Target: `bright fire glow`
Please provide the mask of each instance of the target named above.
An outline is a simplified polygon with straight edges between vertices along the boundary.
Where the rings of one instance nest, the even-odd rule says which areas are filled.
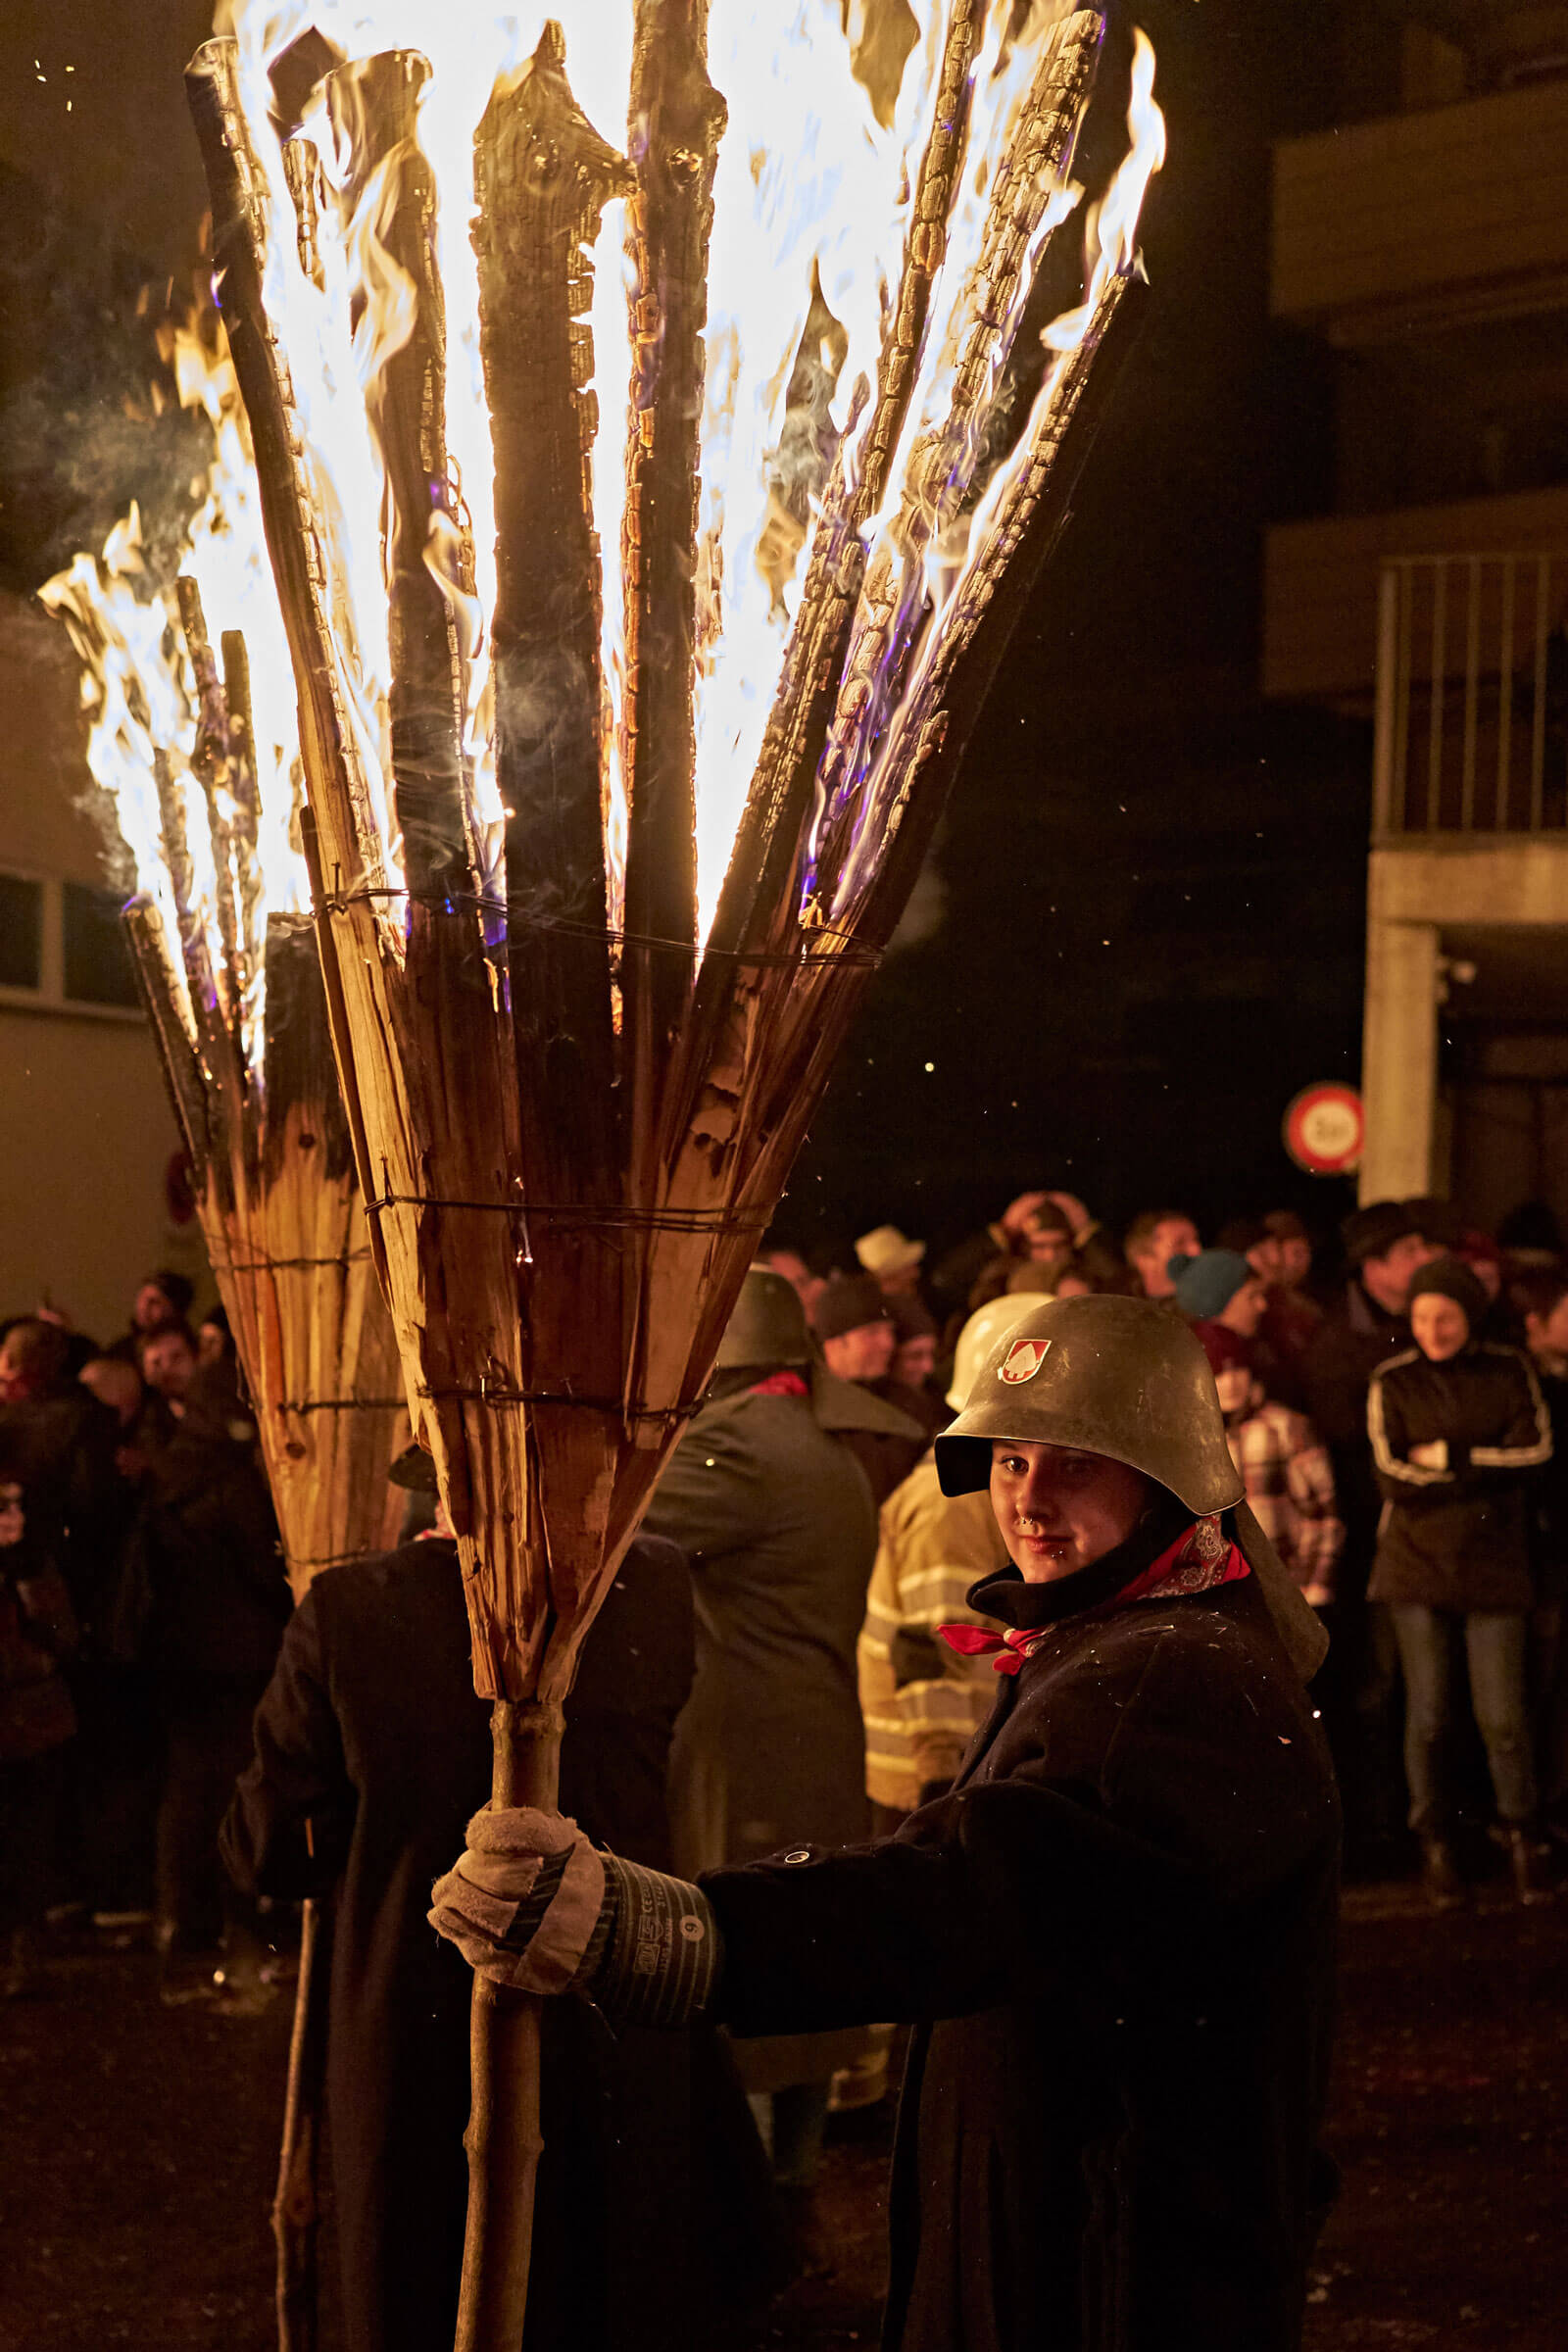
[[[505,893],[504,816],[496,775],[489,633],[496,593],[493,459],[480,355],[478,273],[472,243],[474,133],[499,79],[524,74],[549,15],[564,24],[567,78],[590,123],[619,153],[630,149],[631,0],[559,0],[432,9],[422,0],[234,0],[219,24],[237,37],[245,116],[268,187],[263,299],[287,360],[319,533],[339,694],[381,844],[380,868],[358,879],[374,892],[401,885],[402,852],[391,767],[387,491],[374,426],[377,378],[412,331],[414,287],[383,242],[405,170],[427,164],[435,185],[434,246],[446,309],[446,483],[433,485],[425,561],[456,613],[464,665],[466,799],[476,882],[488,899]],[[860,46],[874,12],[829,0],[786,0],[760,20],[753,0],[711,0],[708,71],[729,109],[714,189],[699,472],[695,713],[700,933],[706,937],[772,703],[816,526],[836,465],[852,489],[858,481],[947,30],[944,0],[911,0],[913,46],[878,71]],[[1005,377],[1043,246],[1082,193],[1068,176],[1070,138],[1051,179],[1005,191],[1036,222],[998,319],[988,238],[1043,48],[1065,12],[1059,0],[989,0],[971,67],[960,172],[904,428],[865,535],[869,579],[885,584],[864,680],[836,717],[819,814],[863,784],[883,740],[887,707],[906,691],[1027,438],[1028,416],[1005,432]],[[635,302],[622,201],[609,203],[593,251],[592,341],[599,433],[590,453],[592,509],[602,569],[601,760],[611,923],[623,904],[627,782],[621,760],[626,634],[620,550]],[[415,137],[368,172],[357,168],[352,108],[331,120],[319,82],[297,125],[278,125],[275,69],[308,31],[345,62],[405,48],[428,60]],[[1139,34],[1129,164],[1094,214],[1085,299],[1046,332],[1057,366],[1087,328],[1105,273],[1131,269],[1138,203],[1163,149],[1149,45]],[[314,150],[315,252],[304,252],[284,142],[295,167]],[[381,901],[394,950],[400,920]]]
[[[215,658],[225,630],[242,632],[249,662],[258,798],[256,858],[243,871],[223,840],[242,813],[221,782],[216,787],[217,828],[191,765],[199,716],[197,689],[172,579],[155,584],[144,560],[140,516],[135,506],[111,533],[99,558],[82,553],[40,590],[40,600],[66,623],[82,663],[82,701],[89,719],[88,763],[96,782],[112,799],[118,828],[134,863],[138,892],[159,909],[177,985],[188,987],[178,946],[182,930],[195,928],[212,942],[216,984],[226,985],[217,949],[220,895],[234,906],[251,978],[239,1013],[247,1056],[255,1061],[263,1012],[263,946],[267,912],[309,907],[308,882],[295,829],[299,775],[293,677],[263,533],[257,481],[238,389],[220,326],[207,340],[191,324],[174,329],[168,345],[181,406],[204,413],[213,430],[213,455],[176,569],[197,580]],[[171,857],[160,780],[189,858]],[[193,1041],[196,1033],[187,994],[180,1008]]]

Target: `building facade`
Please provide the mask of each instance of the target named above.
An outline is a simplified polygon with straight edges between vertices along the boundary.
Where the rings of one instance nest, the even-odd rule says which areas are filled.
[[[1275,147],[1270,295],[1273,315],[1328,353],[1334,375],[1335,512],[1271,530],[1265,556],[1263,680],[1265,693],[1375,720],[1362,1078],[1367,1117],[1362,1199],[1448,1194],[1492,1223],[1524,1199],[1546,1199],[1568,1227],[1568,7],[1494,0],[1388,0],[1354,11],[1342,71],[1341,121]]]
[[[0,1315],[52,1305],[102,1340],[123,1328],[137,1281],[155,1266],[173,1264],[202,1282],[207,1266],[198,1227],[183,1211],[176,1175],[177,1138],[150,1030],[139,1008],[118,917],[124,891],[106,864],[104,838],[82,803],[88,787],[77,665],[61,626],[24,599],[0,590],[0,1089],[6,1144],[0,1154]]]

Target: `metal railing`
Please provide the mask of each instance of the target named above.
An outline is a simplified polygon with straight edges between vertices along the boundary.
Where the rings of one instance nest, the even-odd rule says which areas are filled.
[[[1568,555],[1488,554],[1394,558],[1384,564],[1380,583],[1374,762],[1374,834],[1378,838],[1440,834],[1568,833]]]

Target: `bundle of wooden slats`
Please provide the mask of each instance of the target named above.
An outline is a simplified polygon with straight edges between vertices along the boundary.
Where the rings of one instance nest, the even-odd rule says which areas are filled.
[[[322,43],[314,132],[247,119],[236,43],[207,43],[186,75],[213,202],[220,298],[251,424],[274,573],[298,683],[313,885],[330,1022],[374,1241],[413,1397],[460,1543],[478,1690],[495,1703],[497,1802],[553,1802],[562,1711],[581,1642],[670,1449],[704,1391],[722,1330],[844,1036],[913,882],[1000,653],[1054,538],[1094,419],[1083,393],[1093,360],[1125,320],[1131,247],[1094,280],[1070,354],[1025,391],[1021,440],[991,480],[954,593],[933,598],[930,553],[987,485],[980,468],[1023,307],[1056,219],[1104,27],[1089,10],[1033,32],[1029,81],[988,183],[985,232],[959,285],[942,269],[967,165],[966,122],[982,41],[1026,12],[948,0],[870,416],[822,488],[783,667],[710,936],[699,940],[694,851],[694,683],[701,630],[698,510],[708,249],[724,103],[708,78],[706,0],[637,0],[625,157],[586,120],[568,85],[564,35],[550,24],[526,68],[498,81],[474,132],[471,200],[494,482],[493,735],[505,857],[482,855],[470,784],[471,648],[452,582],[429,558],[434,525],[461,544],[465,500],[445,443],[447,318],[436,257],[436,183],[418,142],[427,61],[405,50],[335,61]],[[367,427],[379,457],[388,685],[368,715],[369,616],[356,607],[331,472],[295,387],[290,325],[335,236],[352,285],[369,189],[381,269],[405,289],[396,337],[367,386]],[[514,2348],[520,2328],[536,2118],[526,2114],[532,2009],[481,1988],[476,2007],[469,2247],[460,2343]],[[612,423],[589,336],[590,252],[611,197],[626,200],[637,361],[624,422],[622,764],[628,812],[623,874],[609,849],[602,551],[594,535],[587,454]]]

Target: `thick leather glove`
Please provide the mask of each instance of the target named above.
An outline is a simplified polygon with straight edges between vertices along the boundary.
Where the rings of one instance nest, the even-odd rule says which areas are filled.
[[[595,2000],[612,2024],[683,2025],[710,2008],[722,1961],[717,1921],[700,1888],[596,1850],[574,1821],[529,1808],[484,1809],[469,1822],[464,1856],[435,1886],[429,1923],[458,1945],[473,1969],[498,1983],[539,1995],[576,1988]]]

